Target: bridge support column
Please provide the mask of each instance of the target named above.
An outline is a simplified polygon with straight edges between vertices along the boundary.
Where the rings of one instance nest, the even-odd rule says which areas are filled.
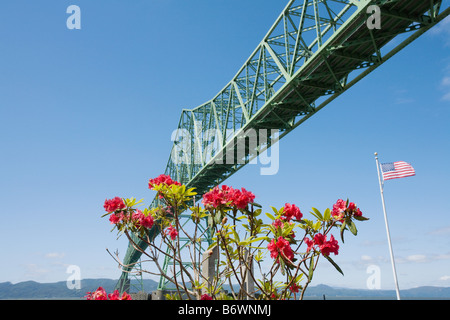
[[[253,277],[250,275],[253,274],[253,264],[251,259],[249,259],[248,251],[246,248],[242,248],[243,262],[244,260],[247,265],[241,265],[241,274],[244,274],[244,290],[249,294],[243,299],[250,300],[254,300],[255,298],[255,293]]]
[[[210,288],[214,280],[216,269],[216,261],[218,258],[218,247],[216,246],[211,249],[204,252],[202,256],[201,266],[201,270],[202,278],[200,281],[206,281],[208,282],[206,287],[202,288],[202,294],[206,294],[207,293],[207,289]]]

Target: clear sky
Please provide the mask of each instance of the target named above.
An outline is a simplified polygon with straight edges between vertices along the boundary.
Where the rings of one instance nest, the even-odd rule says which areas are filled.
[[[182,108],[193,108],[209,100],[228,83],[259,43],[288,1],[220,0],[84,1],[49,0],[45,1],[4,0],[0,6],[0,200],[2,204],[0,230],[1,251],[0,282],[32,280],[42,282],[66,281],[68,265],[79,266],[82,278],[119,278],[120,272],[105,248],[125,254],[127,243],[125,237],[117,240],[107,219],[101,219],[104,199],[116,196],[143,198],[149,205],[155,194],[146,188],[148,180],[164,171],[172,144],[171,135],[177,125]],[[446,19],[280,141],[280,167],[277,175],[261,176],[257,165],[249,165],[227,180],[227,184],[253,191],[268,212],[271,206],[282,207],[285,202],[296,203],[306,216],[313,205],[322,211],[340,198],[351,198],[371,220],[359,224],[359,236],[348,236],[335,259],[345,273],[344,278],[325,260],[312,283],[366,289],[368,265],[380,267],[381,289],[394,289],[374,154],[378,151],[381,162],[408,161],[414,166],[417,176],[385,182],[385,197],[400,289],[425,285],[450,286],[450,216],[448,210],[450,167],[450,21]],[[68,30],[66,8],[73,3],[81,7],[81,30]]]

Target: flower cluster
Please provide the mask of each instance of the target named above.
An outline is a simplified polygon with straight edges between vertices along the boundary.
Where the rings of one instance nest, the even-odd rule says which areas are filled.
[[[135,222],[137,226],[141,226],[147,228],[152,228],[154,221],[153,217],[150,214],[146,215],[140,210],[138,208],[135,213],[132,214],[132,220],[135,221]]]
[[[126,206],[122,198],[118,197],[115,197],[115,198],[109,200],[107,199],[105,200],[104,207],[107,212],[111,212],[124,209]]]
[[[224,185],[220,188],[217,186],[208,192],[203,195],[202,204],[206,207],[218,208],[225,206],[234,207],[238,209],[243,209],[247,208],[249,204],[253,203],[255,196],[252,192],[248,191],[244,188],[238,189],[234,189],[231,187]]]
[[[106,212],[111,213],[109,220],[112,224],[117,224],[123,220],[126,216],[125,212],[124,212],[126,209],[126,205],[122,198],[118,197],[116,197],[112,199],[106,199],[103,206]]]
[[[307,245],[307,252],[308,252],[315,247],[320,251],[323,255],[328,256],[332,253],[336,255],[338,254],[339,246],[333,235],[330,236],[330,240],[327,241],[327,236],[320,233],[319,233],[315,235],[313,240],[310,239],[305,237],[305,242]]]
[[[169,235],[172,240],[175,240],[178,235],[178,233],[176,229],[172,226],[169,226],[165,231],[166,235]]]
[[[289,241],[280,236],[277,240],[273,239],[272,240],[268,245],[267,249],[271,252],[270,253],[271,258],[276,259],[277,262],[279,262],[279,255],[280,257],[280,254],[284,261],[285,260],[292,261],[294,257],[294,253],[290,245]]]
[[[107,294],[103,287],[100,287],[93,292],[87,292],[87,295],[84,297],[88,300],[132,300],[130,295],[125,292],[124,291],[121,297],[120,294],[118,290],[116,290],[111,294]]]
[[[356,207],[355,203],[338,199],[336,203],[333,205],[332,214],[335,219],[339,221],[343,221],[346,217],[362,217],[362,213],[360,209]]]
[[[286,203],[284,207],[283,214],[281,218],[283,219],[283,218],[289,221],[292,219],[298,220],[299,221],[302,219],[303,215],[298,207],[294,204],[292,204]]]
[[[168,175],[161,174],[156,178],[150,179],[148,183],[148,187],[153,190],[156,186],[163,184],[168,185],[166,186],[177,185],[179,186],[182,185],[178,182],[174,180]]]
[[[154,224],[154,220],[152,216],[149,212],[143,213],[141,210],[137,209],[128,208],[124,201],[120,197],[116,197],[109,200],[105,200],[104,208],[110,215],[109,220],[111,224],[117,225],[121,223],[125,223],[125,224],[130,222],[137,227],[151,228]]]

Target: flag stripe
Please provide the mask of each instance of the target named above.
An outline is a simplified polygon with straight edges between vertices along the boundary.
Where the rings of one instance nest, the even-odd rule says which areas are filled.
[[[410,164],[403,161],[397,161],[399,162],[387,163],[381,164],[381,165],[383,180],[387,180],[406,177],[413,176],[415,175],[415,171],[414,169]]]

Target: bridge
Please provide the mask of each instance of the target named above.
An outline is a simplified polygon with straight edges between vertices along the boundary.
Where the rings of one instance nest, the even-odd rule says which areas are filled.
[[[228,84],[210,100],[195,108],[182,110],[172,149],[165,172],[174,179],[189,187],[195,187],[200,196],[225,180],[338,97],[450,14],[450,8],[443,5],[444,0],[290,0],[263,39]],[[123,261],[125,266],[117,286],[120,291],[126,291],[129,287],[129,273],[142,254],[129,245]],[[241,144],[247,137],[253,137],[259,143],[253,144]],[[163,290],[167,288],[167,282],[162,277],[158,289]],[[156,237],[160,231],[154,228],[149,230],[151,237]],[[401,42],[396,46],[385,46],[391,41],[397,39]],[[165,259],[164,268],[171,264],[170,259]],[[134,238],[144,249],[145,243]],[[159,205],[156,197],[151,206]]]

